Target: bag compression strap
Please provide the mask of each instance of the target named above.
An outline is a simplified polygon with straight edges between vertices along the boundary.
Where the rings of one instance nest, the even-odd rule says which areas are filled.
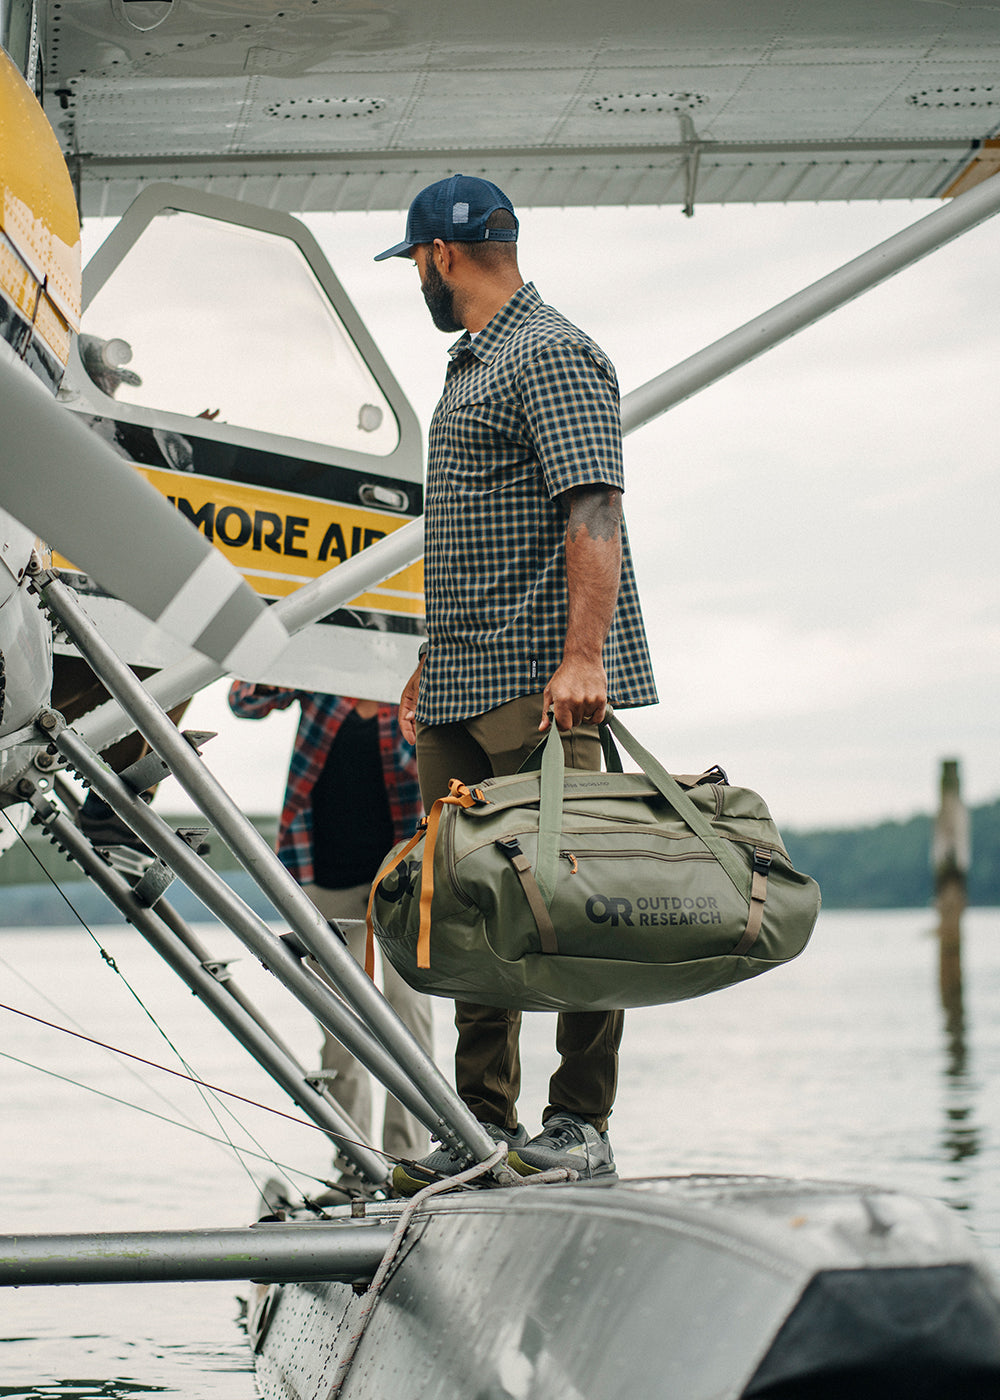
[[[378,873],[373,882],[369,897],[366,921],[366,951],[365,972],[374,981],[374,935],[373,908],[375,893],[381,881],[395,869],[424,836],[425,842],[421,863],[421,887],[416,966],[422,969],[430,969],[430,921],[434,882],[433,877],[433,856],[444,805],[473,806],[487,801],[479,788],[471,789],[457,779],[450,779],[449,784],[449,795],[437,800],[410,840]]]
[[[557,937],[549,911],[531,869],[530,863],[524,854],[517,837],[496,838],[494,844],[508,860],[517,876],[535,922],[542,952],[552,956],[559,953]]]
[[[745,955],[756,940],[761,928],[767,891],[767,879],[773,853],[766,848],[755,848],[753,859],[750,902],[748,921],[741,940],[733,950],[734,955]]]

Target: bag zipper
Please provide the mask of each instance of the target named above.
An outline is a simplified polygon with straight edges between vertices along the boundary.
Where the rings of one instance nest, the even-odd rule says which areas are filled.
[[[679,862],[694,860],[717,862],[716,856],[706,850],[672,854],[659,854],[644,850],[611,850],[607,851],[587,850],[577,854],[570,851],[560,851],[560,857],[568,860],[571,865],[571,874],[578,874],[578,862],[591,859],[646,858],[660,861]]]

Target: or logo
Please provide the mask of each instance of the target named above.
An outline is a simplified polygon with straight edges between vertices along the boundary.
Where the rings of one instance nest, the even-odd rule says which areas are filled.
[[[587,899],[585,909],[586,917],[595,924],[609,923],[613,927],[623,926],[688,925],[722,924],[722,918],[715,896],[670,896],[662,895],[640,896],[634,902],[623,896],[596,894]]]
[[[586,900],[585,911],[588,919],[597,924],[610,922],[613,928],[621,923],[631,927],[633,923],[632,915],[633,909],[631,901],[625,897],[605,895],[593,895]]]
[[[394,904],[414,894],[417,874],[420,868],[418,862],[406,862],[398,866],[381,881],[378,888],[379,895],[388,903]]]

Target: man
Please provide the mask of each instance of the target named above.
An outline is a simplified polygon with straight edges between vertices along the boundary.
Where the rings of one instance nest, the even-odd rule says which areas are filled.
[[[413,833],[421,812],[413,747],[400,736],[395,705],[235,681],[229,692],[229,706],[240,717],[256,719],[299,702],[300,717],[276,842],[278,857],[324,916],[341,924],[351,954],[363,964],[365,940],[364,922],[371,882],[391,846]],[[325,1032],[321,1062],[332,1078],[331,1092],[366,1136],[371,1132],[371,1090],[369,1074],[332,1035]],[[432,1019],[429,998],[411,989],[388,963],[383,964],[383,987],[386,998],[428,1054],[432,1054]],[[387,1157],[411,1159],[428,1150],[427,1129],[392,1096],[387,1094],[381,1142]],[[318,1198],[321,1204],[336,1203],[364,1186],[347,1167],[333,1192]]]
[[[455,776],[469,784],[516,771],[555,718],[571,767],[600,767],[599,725],[608,707],[655,703],[656,697],[621,514],[622,474],[619,398],[614,368],[598,346],[542,300],[520,276],[516,254],[518,222],[508,198],[490,181],[456,174],[423,190],[411,204],[404,241],[378,256],[412,258],[435,326],[446,332],[465,332],[451,350],[445,386],[430,427],[427,479],[425,569],[429,643],[400,699],[400,726],[415,744],[422,797],[427,810]],[[496,1140],[508,1143],[510,1164],[522,1174],[569,1166],[585,1178],[616,1176],[606,1123],[615,1098],[622,1011],[561,1014],[556,1041],[562,1062],[551,1079],[542,1132],[531,1139],[517,1118],[520,1012],[457,1002],[456,1084],[461,1098]],[[395,1189],[410,1195],[433,1173],[455,1172],[456,1160],[440,1150],[423,1161],[424,1170],[395,1168]]]

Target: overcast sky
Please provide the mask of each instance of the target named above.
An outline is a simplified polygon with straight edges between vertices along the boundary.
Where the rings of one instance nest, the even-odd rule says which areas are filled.
[[[657,709],[632,712],[638,736],[675,772],[722,764],[733,782],[759,790],[781,826],[840,826],[932,809],[942,757],[959,757],[970,803],[1000,796],[1000,630],[995,537],[1000,520],[995,414],[1000,338],[1000,221],[981,227],[626,439],[626,510],[661,700]],[[690,221],[673,209],[522,210],[521,271],[548,300],[600,341],[617,364],[623,394],[938,206],[893,202],[883,204],[701,207]],[[409,261],[373,264],[372,255],[402,237],[403,214],[312,216],[308,221],[426,427],[442,382],[449,338],[432,328]],[[218,690],[197,700],[187,723],[222,730],[205,755],[247,811],[275,807],[280,800],[294,726],[291,714],[254,725],[229,718]]]

